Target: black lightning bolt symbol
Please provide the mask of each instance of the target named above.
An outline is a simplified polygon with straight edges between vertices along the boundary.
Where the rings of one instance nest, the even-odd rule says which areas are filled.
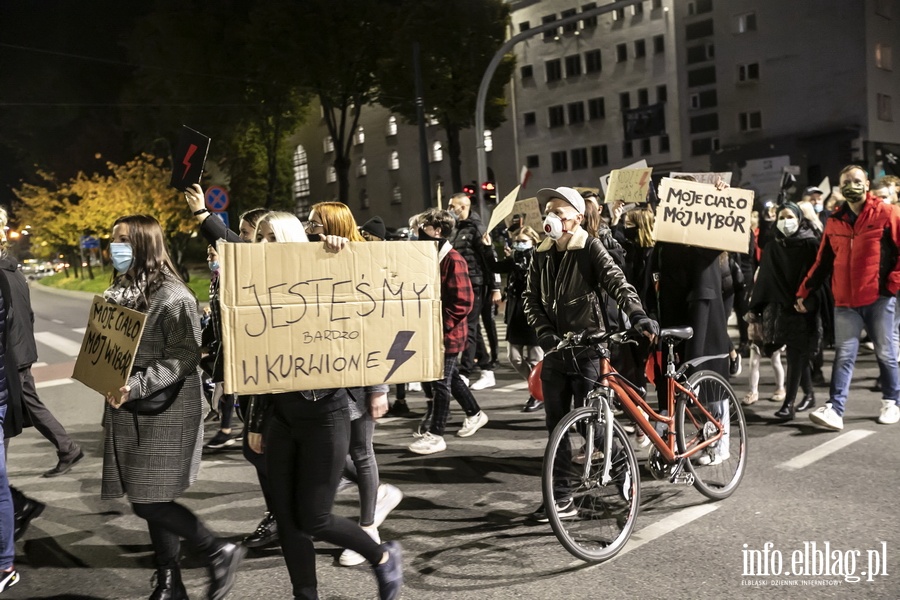
[[[414,335],[414,331],[399,331],[396,336],[386,357],[394,362],[390,370],[384,379],[385,383],[402,365],[413,357],[417,353],[413,350],[406,350],[407,346]]]

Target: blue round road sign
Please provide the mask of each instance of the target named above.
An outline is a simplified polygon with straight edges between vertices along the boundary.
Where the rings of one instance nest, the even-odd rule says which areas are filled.
[[[212,212],[222,212],[226,210],[229,204],[229,198],[227,190],[220,186],[212,186],[205,192],[205,200],[207,208]]]

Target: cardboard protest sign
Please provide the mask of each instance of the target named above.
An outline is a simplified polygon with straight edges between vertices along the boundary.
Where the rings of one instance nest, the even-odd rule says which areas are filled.
[[[754,195],[752,191],[735,188],[727,188],[720,191],[711,185],[663,177],[659,190],[660,203],[655,218],[654,237],[657,241],[662,241],[741,253],[747,253],[750,231],[750,219]]]
[[[511,223],[514,215],[520,215],[522,226],[529,226],[539,233],[543,230],[543,216],[542,209],[536,197],[533,197],[515,202],[510,215],[505,219],[508,227]]]
[[[673,178],[685,176],[691,176],[695,178],[698,183],[715,184],[720,179],[730,186],[732,179],[732,172],[670,172],[669,176]]]
[[[437,245],[432,242],[383,243],[379,242],[351,243],[339,253],[328,253],[320,243],[235,244],[219,242],[220,286],[226,392],[245,394],[347,387],[440,379],[443,369],[443,332]]]
[[[126,384],[131,371],[146,319],[145,314],[108,302],[101,296],[96,295],[91,305],[88,322],[81,349],[74,368],[73,378],[104,395],[111,394],[117,397],[120,395],[119,389]]]
[[[512,213],[520,187],[521,186],[516,186],[494,209],[491,215],[487,229],[490,232],[501,222]]]
[[[210,138],[186,126],[183,125],[176,150],[173,156],[173,170],[170,182],[170,186],[175,188],[182,192],[194,184],[199,184],[207,156],[210,144]]]
[[[608,190],[609,183],[612,173],[609,173],[605,175],[600,177],[601,188],[605,196]],[[647,168],[649,163],[644,159],[640,160],[627,166],[623,169],[640,169]]]
[[[618,169],[611,172],[605,197],[607,203],[622,201],[626,203],[640,203],[646,201],[651,181],[652,168],[642,168],[640,169]]]

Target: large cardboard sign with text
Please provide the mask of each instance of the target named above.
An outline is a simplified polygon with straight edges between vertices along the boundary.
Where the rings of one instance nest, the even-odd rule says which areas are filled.
[[[226,393],[250,394],[436,380],[443,376],[443,341],[439,265],[435,242],[357,242],[336,253],[326,251],[321,243],[219,244],[221,301]]]
[[[505,220],[507,226],[511,225],[514,215],[520,215],[522,225],[531,227],[540,234],[543,230],[543,207],[541,207],[536,197],[516,201],[513,206],[511,213]]]
[[[754,195],[752,191],[735,188],[729,188],[719,191],[712,185],[668,178],[663,178],[658,192],[660,203],[657,210],[653,237],[658,241],[662,241],[741,253],[748,252],[750,229],[750,219]]]
[[[627,204],[646,202],[651,180],[652,168],[617,169],[611,172],[605,197],[607,203],[621,201]]]
[[[104,395],[111,394],[116,397],[120,396],[119,389],[126,384],[132,368],[146,318],[146,314],[107,302],[102,296],[96,295],[93,300],[81,349],[74,368],[73,378]]]

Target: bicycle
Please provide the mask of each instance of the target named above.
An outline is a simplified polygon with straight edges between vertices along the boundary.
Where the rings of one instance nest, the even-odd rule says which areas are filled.
[[[609,344],[618,345],[637,342],[627,333],[571,334],[559,344],[558,351],[588,349],[599,355],[600,367],[595,386],[585,399],[585,406],[575,408],[561,420],[550,435],[543,462],[542,492],[545,510],[555,535],[571,554],[586,562],[602,562],[613,558],[625,545],[633,531],[640,507],[641,486],[637,457],[625,429],[614,417],[614,410],[620,410],[652,444],[647,467],[655,478],[693,486],[706,497],[717,500],[729,497],[740,483],[747,465],[746,423],[740,404],[727,380],[714,371],[700,370],[687,377],[685,371],[715,357],[704,357],[685,362],[676,371],[674,349],[676,342],[693,337],[692,328],[662,329],[659,337],[668,349],[666,368],[656,386],[666,386],[667,409],[657,412],[644,400],[645,391],[626,379],[611,366]],[[660,432],[651,421],[661,424]]]

